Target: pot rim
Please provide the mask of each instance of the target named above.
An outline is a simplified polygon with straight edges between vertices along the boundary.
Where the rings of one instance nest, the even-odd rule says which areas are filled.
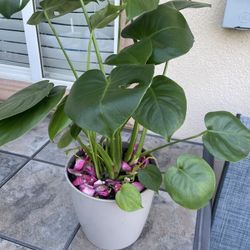
[[[90,195],[87,195],[79,190],[79,189],[76,188],[69,179],[68,174],[67,167],[65,167],[65,173],[66,179],[68,183],[71,187],[72,188],[76,191],[83,196],[87,198],[89,198],[93,200],[103,202],[110,203],[114,203],[116,204],[115,198],[114,200],[103,199],[89,196]],[[153,190],[145,189],[144,191],[140,192],[142,196],[145,192],[151,191],[154,192]]]

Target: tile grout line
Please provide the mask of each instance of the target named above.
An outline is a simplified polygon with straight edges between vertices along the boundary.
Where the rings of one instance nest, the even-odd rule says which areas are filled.
[[[11,152],[3,150],[0,149],[0,153],[7,154],[13,156],[22,157],[20,158],[30,159],[30,157],[28,156],[23,155]]]
[[[26,161],[13,173],[0,183],[0,189],[9,181],[22,169],[32,160],[33,160],[36,155],[48,145],[50,141],[49,140],[39,148],[31,157],[28,157],[26,156],[22,158],[26,158]],[[11,154],[9,155],[14,155],[18,156],[15,154],[10,152]]]
[[[7,241],[15,244],[21,246],[28,248],[32,250],[43,250],[43,249],[32,245],[28,243],[23,242],[10,237],[4,235],[0,233],[0,238]]]
[[[35,158],[36,159],[31,159],[34,161],[35,161],[48,164],[56,166],[61,168],[65,168],[65,165],[60,164],[51,162],[49,161],[44,160]]]
[[[71,234],[64,247],[63,250],[68,250],[75,237],[76,236],[80,229],[80,224],[78,223],[72,234]]]

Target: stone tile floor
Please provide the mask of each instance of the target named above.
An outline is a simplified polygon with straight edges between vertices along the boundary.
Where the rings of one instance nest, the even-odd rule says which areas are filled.
[[[99,250],[87,240],[81,230],[71,205],[71,201],[68,195],[68,191],[64,177],[64,165],[67,161],[68,157],[65,156],[64,152],[57,149],[56,145],[50,143],[46,132],[47,119],[23,138],[10,143],[6,146],[0,148],[0,250],[42,250]],[[153,206],[143,232],[141,236],[135,244],[126,249],[128,250],[188,250],[192,248],[196,216],[196,212],[182,208],[174,203],[166,193],[160,192],[160,194],[155,196]],[[167,150],[161,150],[156,155],[159,160],[159,164],[162,169],[174,163],[178,155],[182,153],[202,154],[202,146],[198,144],[182,143],[172,147]],[[148,136],[146,145],[147,149],[165,143],[161,138],[153,136]],[[124,132],[124,138],[128,138],[128,133]]]

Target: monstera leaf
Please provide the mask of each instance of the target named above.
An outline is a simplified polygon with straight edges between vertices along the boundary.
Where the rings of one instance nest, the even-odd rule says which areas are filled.
[[[23,112],[29,109],[34,106],[47,96],[48,96],[54,85],[48,81],[43,81],[36,83],[29,86],[20,91],[13,95],[0,105],[0,120],[2,120],[18,114]]]
[[[156,76],[153,80],[152,84],[148,89],[141,102],[133,117],[137,121],[145,127],[152,131],[161,135],[165,138],[169,140],[175,131],[180,128],[183,123],[185,119],[187,106],[185,94],[182,88],[176,83],[170,79],[164,76]]]
[[[109,3],[106,7],[96,12],[90,18],[91,26],[93,29],[98,28],[102,28],[106,27],[109,23],[115,20],[115,19],[125,7],[123,6],[117,6],[110,4]]]
[[[179,0],[175,1],[170,1],[164,4],[165,5],[170,6],[168,7],[172,7],[178,10],[180,10],[188,8],[198,8],[211,7],[211,4],[197,2],[191,1],[184,1]]]
[[[67,96],[64,97],[64,98],[58,106],[51,119],[49,125],[48,129],[50,140],[52,140],[53,141],[57,134],[61,132],[64,128],[68,127],[72,122],[66,114],[65,115],[64,108],[67,98]]]
[[[127,0],[127,4],[126,8],[127,18],[130,20],[135,17],[144,13],[147,12],[151,11],[157,8],[159,3],[159,0],[136,0],[138,1],[131,0]]]
[[[203,142],[208,151],[212,154],[219,159],[224,160],[235,162],[240,160],[244,158],[249,154],[250,148],[250,130],[245,127],[234,115],[228,112],[222,111],[217,112],[213,112],[209,113],[205,116],[205,122],[207,129],[207,133],[203,135]]]
[[[83,128],[98,132],[103,135],[111,137],[118,128],[122,126],[133,113],[138,106],[142,98],[150,84],[154,71],[154,65],[127,65],[125,66],[119,66],[111,72],[110,77],[106,78],[100,70],[90,70],[85,73],[74,83],[65,106],[65,112],[77,125]],[[136,83],[139,85],[131,89],[131,83]]]
[[[14,14],[20,11],[26,6],[29,1],[30,0],[0,0],[0,15],[1,13],[4,17],[9,18]]]
[[[122,50],[119,54],[110,56],[106,59],[105,63],[109,65],[113,65],[132,64],[146,64],[152,53],[152,45],[150,40],[145,40],[134,44]]]
[[[125,28],[122,32],[122,36],[125,38],[131,38],[137,40],[143,40],[148,39],[152,42],[153,51],[148,63],[159,64],[167,61],[174,58],[182,55],[188,52],[191,48],[193,44],[194,40],[193,36],[191,32],[185,19],[181,13],[175,9],[165,5],[160,5],[157,9],[150,12],[144,14],[138,18],[132,23]]]
[[[212,197],[214,193],[216,184],[216,180],[215,175],[212,169],[207,163],[207,162],[200,158],[192,155],[181,155],[177,160],[177,165],[169,168],[166,172],[164,176],[164,182],[166,190],[170,195],[174,201],[184,207],[191,209],[198,209],[206,205]]]
[[[46,97],[37,104],[31,108],[21,113],[6,119],[0,121],[0,146],[19,137],[37,125],[40,121],[46,117],[51,110],[53,108],[56,106],[63,96],[65,92],[65,87],[61,86],[58,86],[53,88],[47,97]]]
[[[77,9],[81,7],[81,4],[79,0],[44,0],[40,2],[40,6],[42,7],[42,11],[38,11],[34,13],[31,17],[28,22],[28,24],[32,25],[36,25],[44,21],[46,21],[45,13],[45,11],[50,19],[51,19],[65,15],[72,12]],[[87,4],[91,2],[98,2],[95,0],[84,0],[84,3]]]

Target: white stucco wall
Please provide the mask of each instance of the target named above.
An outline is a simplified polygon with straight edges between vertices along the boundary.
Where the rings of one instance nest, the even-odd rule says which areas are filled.
[[[226,0],[210,0],[206,1],[200,0],[200,2],[208,2],[212,4],[212,8],[200,9],[191,9],[182,11],[188,22],[195,37],[195,42],[194,46],[189,53],[170,62],[167,75],[181,85],[185,90],[188,102],[188,110],[186,122],[180,130],[174,136],[178,138],[195,134],[205,129],[203,119],[205,114],[210,111],[225,110],[235,113],[239,112],[250,116],[250,31],[242,31],[223,29],[221,26],[223,19],[224,11]],[[163,69],[163,65],[157,68],[157,73],[161,73]]]

